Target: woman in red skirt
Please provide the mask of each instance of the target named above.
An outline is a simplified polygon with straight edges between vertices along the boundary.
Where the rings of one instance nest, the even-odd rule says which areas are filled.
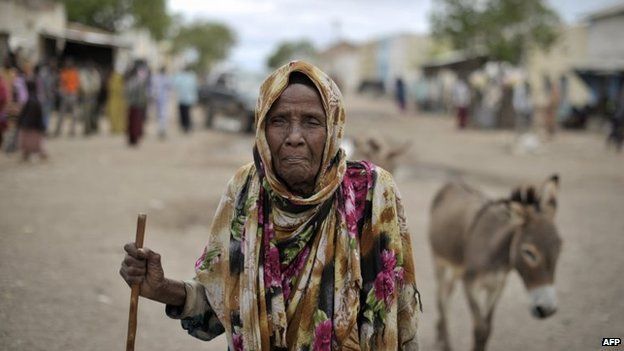
[[[136,63],[127,76],[126,87],[126,97],[128,104],[128,125],[127,123],[128,141],[130,146],[136,146],[143,133],[143,125],[146,115],[146,110],[148,99],[148,83],[149,73],[145,64],[140,63]]]

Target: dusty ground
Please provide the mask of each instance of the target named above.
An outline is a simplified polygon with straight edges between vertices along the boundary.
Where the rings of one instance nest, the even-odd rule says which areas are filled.
[[[252,138],[224,132],[199,131],[186,138],[173,129],[167,142],[158,141],[151,125],[139,149],[128,149],[121,136],[102,135],[87,139],[81,137],[52,140],[47,145],[52,157],[48,162],[19,163],[16,157],[0,156],[0,350],[120,350],[124,348],[130,291],[118,275],[123,243],[133,240],[136,216],[140,211],[148,214],[146,245],[161,253],[167,275],[178,278],[191,277],[194,260],[203,247],[207,229],[221,192],[236,168],[251,159]],[[347,135],[375,131],[395,142],[410,140],[414,143],[396,173],[413,235],[413,244],[424,308],[420,333],[423,350],[433,349],[436,314],[432,265],[426,234],[429,204],[435,191],[449,178],[461,177],[495,196],[505,196],[516,183],[541,180],[555,171],[563,177],[557,222],[565,244],[557,272],[560,312],[546,321],[533,320],[528,311],[528,298],[517,274],[511,274],[495,316],[495,323],[490,350],[599,350],[602,337],[624,337],[624,285],[622,270],[624,259],[624,156],[605,153],[602,136],[595,134],[562,134],[535,155],[511,155],[507,149],[513,134],[502,132],[455,131],[450,118],[436,117],[397,116],[389,103],[352,99],[348,105]],[[205,344],[186,335],[177,322],[165,318],[163,306],[150,301],[140,300],[137,350],[226,350],[223,338]],[[456,291],[453,301],[451,327],[453,345],[459,350],[470,349],[470,319],[461,289]]]

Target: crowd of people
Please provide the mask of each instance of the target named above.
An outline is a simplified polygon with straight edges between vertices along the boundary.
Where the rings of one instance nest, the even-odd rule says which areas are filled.
[[[110,133],[126,133],[129,146],[137,146],[142,138],[149,104],[153,105],[159,139],[166,139],[172,92],[177,96],[179,125],[182,132],[187,133],[193,129],[190,111],[198,101],[198,82],[195,73],[185,68],[172,77],[164,67],[153,73],[145,61],[136,60],[125,73],[90,61],[77,62],[70,57],[63,59],[59,65],[57,60],[47,60],[36,65],[15,56],[5,58],[0,73],[0,148],[7,153],[21,151],[23,161],[37,154],[43,159],[49,157],[43,144],[45,137],[60,137],[65,132],[74,137],[79,129],[85,136],[96,134],[101,130],[101,116],[106,116]],[[463,129],[470,125],[484,128],[501,127],[514,127],[519,134],[537,129],[551,139],[564,116],[573,116],[562,122],[564,126],[578,116],[587,118],[588,111],[571,108],[566,93],[567,80],[563,79],[555,83],[546,77],[541,87],[535,88],[527,81],[505,82],[501,79],[477,79],[473,76],[456,79],[450,89],[438,79],[423,77],[409,87],[402,78],[397,78],[395,84],[395,98],[400,111],[405,113],[408,94],[413,97],[419,110],[428,112],[444,110],[456,114],[458,128]],[[624,142],[624,91],[611,117],[611,130],[607,141],[620,151]]]
[[[621,150],[624,143],[624,87],[621,87],[619,97],[606,103],[595,96],[584,106],[573,106],[569,94],[569,83],[566,75],[554,80],[545,75],[539,84],[533,85],[525,78],[503,72],[488,74],[484,71],[476,71],[471,74],[460,76],[450,80],[438,75],[427,76],[417,79],[409,89],[419,111],[430,112],[442,112],[455,114],[458,128],[462,129],[471,126],[482,128],[514,128],[520,135],[529,132],[541,133],[547,139],[552,139],[559,128],[576,129],[585,129],[590,115],[601,116],[610,121],[609,143],[614,145],[616,149]],[[396,91],[396,99],[400,109],[404,103],[400,96],[405,94],[404,89],[397,78]],[[601,99],[608,99],[606,94]]]
[[[547,136],[552,137],[555,133],[557,124],[567,117],[570,112],[570,105],[563,95],[561,85],[552,83],[546,78],[542,89],[534,89],[526,79],[512,81],[503,79],[501,76],[493,77],[474,75],[457,77],[452,84],[446,84],[439,79],[429,77],[418,80],[413,89],[418,110],[429,112],[447,112],[455,114],[458,128],[463,129],[469,126],[484,128],[514,128],[521,133],[529,130],[538,124]]]
[[[43,160],[48,158],[44,145],[45,137],[60,137],[66,133],[72,138],[80,131],[85,137],[101,132],[102,116],[107,117],[110,132],[114,134],[126,133],[129,146],[137,146],[143,134],[143,127],[147,117],[147,107],[153,103],[158,126],[158,137],[163,140],[166,136],[171,95],[175,91],[178,97],[180,121],[180,127],[186,134],[192,129],[190,110],[197,101],[197,77],[188,69],[171,78],[164,67],[153,75],[145,61],[138,60],[124,73],[90,61],[77,62],[71,57],[65,58],[60,64],[55,60],[48,60],[34,65],[13,55],[4,59],[0,74],[0,146],[5,153],[21,152],[24,162],[37,153]]]
[[[24,160],[28,160],[32,154],[39,154],[42,159],[48,158],[43,146],[42,142],[49,120],[48,102],[49,98],[43,77],[46,72],[40,66],[34,67],[27,63],[20,65],[15,64],[11,59],[5,59],[0,74],[0,144],[5,152],[11,153],[20,150]]]

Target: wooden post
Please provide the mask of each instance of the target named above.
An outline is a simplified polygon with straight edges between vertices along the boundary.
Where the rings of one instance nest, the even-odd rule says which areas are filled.
[[[137,318],[138,304],[140,289],[140,284],[133,284],[131,288],[131,293],[128,325],[127,340],[126,351],[134,351],[134,347],[137,327]],[[143,247],[146,219],[146,214],[139,214],[137,220],[136,238],[135,242],[137,249]]]

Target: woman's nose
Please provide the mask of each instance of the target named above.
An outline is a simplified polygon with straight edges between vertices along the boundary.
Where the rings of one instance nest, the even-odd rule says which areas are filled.
[[[286,140],[286,145],[293,147],[304,145],[305,142],[303,136],[303,132],[301,126],[296,123],[293,123],[289,129],[289,131]]]

